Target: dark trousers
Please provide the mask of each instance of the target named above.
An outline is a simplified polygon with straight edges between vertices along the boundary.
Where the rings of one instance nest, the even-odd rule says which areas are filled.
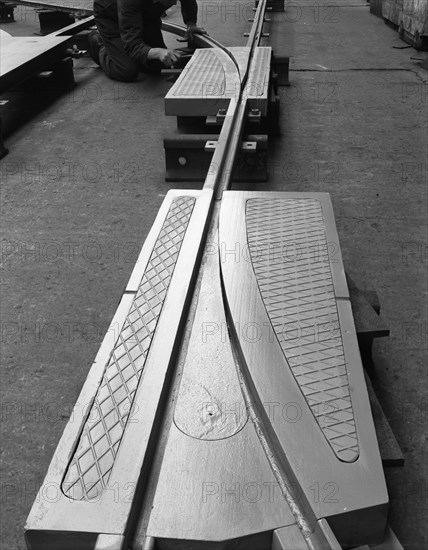
[[[99,52],[100,66],[109,77],[115,80],[129,82],[134,81],[140,72],[145,72],[153,74],[159,74],[163,65],[157,61],[147,61],[144,65],[139,63],[127,55],[122,41],[120,35],[117,12],[117,3],[104,0],[96,0],[94,3],[94,16],[97,27],[104,43]],[[160,16],[151,20],[149,28],[143,27],[142,32],[142,38],[145,43],[152,47],[166,48],[161,31],[162,20]]]

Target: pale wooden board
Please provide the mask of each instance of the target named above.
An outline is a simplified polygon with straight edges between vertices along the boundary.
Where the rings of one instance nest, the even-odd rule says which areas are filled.
[[[331,264],[341,332],[345,354],[354,415],[357,428],[359,451],[358,459],[353,462],[344,462],[336,458],[314,417],[309,406],[288,365],[278,341],[267,328],[272,325],[261,297],[252,263],[244,256],[247,239],[245,224],[245,204],[248,199],[269,198],[278,201],[285,198],[315,198],[321,202],[327,225],[336,234],[329,196],[325,194],[225,192],[223,196],[219,236],[220,245],[227,251],[237,251],[224,256],[221,266],[228,306],[231,312],[231,324],[243,327],[251,323],[260,328],[256,344],[236,333],[243,357],[244,372],[254,399],[261,404],[278,403],[281,408],[293,402],[301,414],[296,422],[280,416],[271,419],[266,410],[265,430],[275,432],[279,446],[272,441],[274,451],[282,462],[284,470],[294,473],[307,498],[307,502],[318,518],[329,518],[342,543],[355,545],[370,542],[379,542],[385,525],[388,498],[364,377],[339,248],[334,256],[336,263]],[[362,520],[366,528],[361,529]]]
[[[365,378],[369,395],[371,408],[372,413],[376,429],[377,437],[384,467],[400,467],[404,466],[405,459],[400,447],[380,403],[374,390],[369,376],[365,372]]]

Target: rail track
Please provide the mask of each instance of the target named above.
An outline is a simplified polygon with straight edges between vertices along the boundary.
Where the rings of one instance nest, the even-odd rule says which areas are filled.
[[[248,113],[249,79],[262,36],[268,0],[259,0],[246,47],[240,58],[210,37],[197,36],[198,46],[214,48],[218,59],[233,61],[233,79],[240,86],[230,98],[212,158],[201,191],[169,191],[150,233],[73,412],[26,524],[26,543],[32,550],[218,549],[286,550],[360,548],[401,548],[386,524],[388,498],[372,419],[330,199],[326,193],[231,192],[230,187]],[[164,21],[163,29],[183,37],[186,29]],[[297,324],[301,333],[298,338],[288,332]],[[295,250],[292,260],[283,251]]]

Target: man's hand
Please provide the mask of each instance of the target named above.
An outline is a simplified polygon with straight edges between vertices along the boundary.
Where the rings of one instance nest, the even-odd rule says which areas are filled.
[[[164,64],[166,67],[170,67],[179,60],[179,55],[175,52],[171,50],[163,48],[151,48],[148,53],[147,58],[149,60],[157,60]]]
[[[187,32],[185,37],[188,41],[192,42],[193,40],[194,34],[199,34],[204,35],[208,34],[206,30],[202,27],[198,27],[196,23],[188,23],[187,26]]]

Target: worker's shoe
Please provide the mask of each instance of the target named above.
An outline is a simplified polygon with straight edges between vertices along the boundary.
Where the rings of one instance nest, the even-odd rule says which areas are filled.
[[[98,31],[99,30],[93,30],[88,36],[88,47],[89,53],[92,59],[100,66],[99,53],[101,48],[104,44],[102,39]]]

